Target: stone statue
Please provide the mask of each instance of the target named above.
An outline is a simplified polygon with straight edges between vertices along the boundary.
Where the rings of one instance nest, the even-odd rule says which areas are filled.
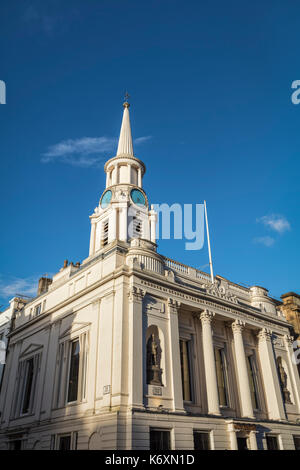
[[[147,383],[154,385],[162,385],[162,381],[161,374],[162,376],[161,361],[161,354],[162,352],[159,339],[152,333],[147,342]]]
[[[285,403],[291,404],[292,402],[291,403],[290,393],[287,387],[287,375],[283,366],[281,358],[278,358],[277,362],[278,366],[278,368],[280,383]]]

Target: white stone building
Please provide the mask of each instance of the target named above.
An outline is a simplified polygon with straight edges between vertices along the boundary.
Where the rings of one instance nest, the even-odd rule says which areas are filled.
[[[39,295],[14,312],[14,326],[9,336],[9,349],[0,398],[0,449],[177,449],[294,449],[300,446],[300,384],[296,365],[292,361],[291,326],[276,308],[276,301],[269,297],[266,289],[255,286],[248,289],[217,275],[213,284],[207,274],[160,255],[155,242],[156,213],[150,209],[142,184],[145,166],[133,153],[128,103],[124,103],[124,112],[117,154],[105,164],[106,188],[91,218],[90,255],[80,264],[65,263],[63,268],[39,290]]]

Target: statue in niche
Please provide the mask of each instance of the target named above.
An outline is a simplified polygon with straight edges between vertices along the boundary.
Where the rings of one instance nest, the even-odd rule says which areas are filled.
[[[277,360],[278,370],[280,382],[281,387],[284,400],[284,402],[290,404],[292,403],[289,390],[288,391],[287,384],[287,375],[283,366],[281,358],[278,358]]]
[[[152,333],[147,342],[147,384],[153,385],[157,385],[162,386],[162,380],[161,357],[162,352],[159,339]]]

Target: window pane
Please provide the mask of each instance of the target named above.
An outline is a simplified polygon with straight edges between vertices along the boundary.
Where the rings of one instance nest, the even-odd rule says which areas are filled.
[[[257,380],[255,371],[255,367],[254,360],[253,356],[248,356],[247,359],[247,364],[248,374],[250,385],[251,397],[252,401],[252,405],[254,409],[258,409],[259,407],[258,403],[257,384]]]
[[[68,402],[72,402],[77,400],[78,392],[78,387],[79,365],[79,355],[80,351],[79,340],[77,340],[71,343],[71,349],[70,368],[69,373],[68,396]]]
[[[183,400],[187,401],[191,401],[191,393],[190,378],[190,374],[189,353],[188,342],[183,340],[180,340],[180,352],[181,368],[182,382]]]
[[[210,450],[210,446],[209,433],[205,432],[206,433],[199,432],[195,431],[197,432],[194,432],[194,449],[197,450]]]
[[[30,412],[29,411],[30,401],[32,389],[33,382],[34,368],[34,361],[32,357],[31,359],[27,360],[26,363],[26,370],[24,394],[22,410],[22,414]]]
[[[295,450],[300,450],[300,436],[293,436],[295,448]]]
[[[216,368],[217,380],[219,397],[220,405],[223,406],[227,406],[228,404],[226,386],[226,367],[224,351],[222,349],[216,348],[215,349],[215,360]]]
[[[67,436],[61,436],[59,440],[59,450],[70,450],[71,448],[71,436],[69,435]]]
[[[278,447],[278,443],[277,436],[270,436],[266,435],[267,449],[270,450],[279,450]]]
[[[156,430],[150,430],[150,450],[154,451],[159,450],[170,450],[170,431]]]
[[[250,450],[248,449],[247,438],[245,437],[237,437],[238,450],[242,450],[242,451],[246,450]]]

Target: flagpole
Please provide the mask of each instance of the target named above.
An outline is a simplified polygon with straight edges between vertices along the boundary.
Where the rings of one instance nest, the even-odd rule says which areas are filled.
[[[204,200],[205,218],[206,222],[207,238],[208,243],[209,261],[211,278],[211,282],[214,283],[214,278],[212,260],[211,254],[210,239],[209,234],[208,219],[207,214],[206,201]]]

